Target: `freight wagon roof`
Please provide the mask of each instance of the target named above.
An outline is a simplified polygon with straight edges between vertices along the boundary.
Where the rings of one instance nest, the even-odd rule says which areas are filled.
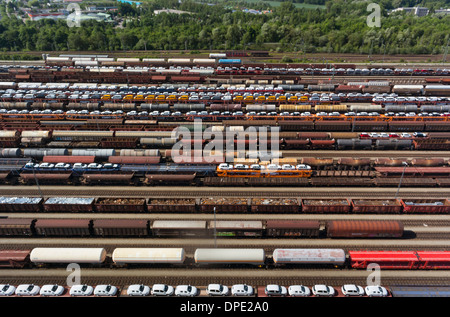
[[[38,219],[35,224],[36,229],[37,228],[72,228],[76,227],[83,228],[88,228],[88,226],[90,222],[90,220],[78,219]]]
[[[296,228],[305,229],[316,229],[320,228],[320,222],[318,221],[304,221],[298,220],[300,221],[292,220],[270,220],[266,221],[266,227],[269,228],[280,228],[298,229]]]
[[[106,257],[106,250],[102,248],[34,248],[31,252],[30,257],[30,261],[38,263],[101,263],[105,261]]]
[[[185,252],[183,248],[116,248],[113,252],[112,257],[113,261],[117,263],[183,263],[185,259]]]
[[[263,225],[262,221],[215,221],[217,222],[211,221],[210,223],[210,227],[212,228],[216,227],[218,229],[262,229]]]
[[[28,226],[28,228],[33,221],[33,219],[14,219],[8,218],[6,219],[0,219],[0,228],[12,228],[17,227]]]
[[[94,220],[94,227],[97,228],[147,228],[147,220],[140,220],[126,219],[108,220],[100,219],[98,220]]]
[[[341,249],[275,249],[273,252],[273,259],[275,263],[332,263],[341,265],[345,262],[346,258],[345,251]]]
[[[450,173],[450,168],[448,167],[396,167],[375,167],[376,171],[382,173],[403,173],[403,170],[405,170],[405,173],[434,173],[438,174],[441,173],[445,174]]]
[[[195,251],[194,258],[196,263],[242,263],[263,264],[265,261],[265,253],[264,249],[235,249],[213,248],[207,248],[203,249],[198,249]]]
[[[448,251],[417,251],[418,256],[419,256],[422,261],[444,261],[448,263],[450,263],[450,252]]]
[[[172,172],[176,173],[183,172],[211,172],[211,173],[216,171],[216,166],[200,165],[167,165],[163,164],[153,165],[127,165],[125,164],[121,166],[121,170],[124,171],[148,172],[159,173],[163,173]]]
[[[2,261],[2,262],[11,260],[16,261],[24,261],[30,254],[31,250],[0,250],[0,261]]]
[[[415,251],[347,251],[352,261],[375,261],[373,262],[380,261],[418,261],[417,255]]]
[[[185,221],[179,220],[181,221],[173,220],[175,221],[161,220],[154,220],[151,226],[151,229],[206,229],[206,221]]]

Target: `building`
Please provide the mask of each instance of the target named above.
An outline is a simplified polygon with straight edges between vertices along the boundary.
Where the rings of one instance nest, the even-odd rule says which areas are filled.
[[[411,13],[419,17],[425,16],[428,15],[429,11],[429,9],[424,7],[401,7],[391,11],[392,13],[397,12],[402,12]]]

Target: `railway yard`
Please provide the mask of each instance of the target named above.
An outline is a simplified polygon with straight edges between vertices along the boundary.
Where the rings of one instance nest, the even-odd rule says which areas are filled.
[[[81,284],[117,286],[116,296],[128,297],[129,285],[190,285],[198,287],[197,297],[206,297],[208,284],[253,286],[251,297],[266,297],[266,285],[288,287],[301,284],[316,292],[320,285],[332,286],[335,296],[344,296],[341,286],[353,283],[366,288],[374,278],[392,297],[415,296],[449,296],[450,272],[450,67],[344,64],[263,63],[245,56],[222,53],[205,58],[114,58],[106,55],[48,56],[45,61],[21,66],[0,64],[0,271],[0,284],[64,285],[64,296],[70,296],[68,264],[77,263],[81,268]],[[279,287],[271,295],[289,295]]]

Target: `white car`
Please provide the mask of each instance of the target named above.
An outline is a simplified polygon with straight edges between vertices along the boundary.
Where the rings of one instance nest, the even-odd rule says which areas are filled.
[[[69,292],[70,295],[73,296],[88,296],[92,295],[94,288],[91,286],[84,284],[85,285],[79,284],[81,285],[76,285],[72,286]]]
[[[174,289],[172,286],[164,284],[154,284],[151,290],[151,294],[157,296],[169,296],[173,295],[174,291]]]
[[[341,287],[341,289],[342,293],[346,296],[362,296],[365,294],[364,289],[360,286],[352,284],[346,284]]]
[[[333,287],[321,284],[317,284],[319,285],[315,285],[312,287],[312,291],[315,296],[333,296],[335,295],[335,291]]]
[[[127,290],[127,295],[132,296],[148,296],[150,293],[150,287],[142,284],[132,284],[134,285],[130,285]]]
[[[16,289],[15,286],[7,284],[0,284],[0,296],[9,296],[14,295]]]
[[[59,296],[63,294],[64,292],[64,287],[56,284],[51,284],[47,285],[43,285],[40,290],[40,295],[43,296]]]
[[[386,288],[379,286],[367,286],[365,289],[365,293],[370,297],[383,297],[388,296],[388,292],[386,289]]]
[[[253,292],[253,287],[245,284],[235,284],[237,285],[233,285],[231,289],[231,292],[233,296],[252,296],[254,291]]]
[[[233,169],[233,165],[225,163],[220,163],[218,169],[221,170],[229,170]]]
[[[272,284],[270,284],[266,286],[265,290],[265,294],[268,296],[285,296],[287,295],[287,291],[286,287],[278,285]]]
[[[211,295],[227,296],[229,293],[229,289],[228,287],[221,284],[209,284],[207,287],[206,292],[207,294],[213,296]]]
[[[290,287],[289,285],[288,292],[289,296],[310,296],[311,294],[311,292],[309,288],[305,286],[301,285],[291,285]]]
[[[97,285],[94,290],[94,295],[97,296],[112,296],[116,295],[117,291],[117,287],[116,286],[108,285]]]
[[[32,284],[22,284],[18,286],[15,291],[15,294],[19,296],[34,296],[39,294],[40,288],[39,286]]]
[[[198,294],[198,290],[195,286],[187,285],[178,285],[175,290],[175,295],[178,296],[188,296],[192,297],[197,295]]]

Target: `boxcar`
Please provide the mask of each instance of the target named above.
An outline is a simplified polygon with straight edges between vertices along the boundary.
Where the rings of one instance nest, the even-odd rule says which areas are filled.
[[[148,236],[149,233],[148,222],[147,220],[129,219],[97,219],[93,221],[93,231],[94,235],[99,236]]]
[[[166,220],[155,220],[150,226],[151,231],[153,236],[164,237],[178,237],[185,236],[190,237],[207,236],[207,222],[199,220],[200,221],[194,221],[172,220],[174,221]]]
[[[271,237],[319,237],[320,231],[320,223],[317,221],[286,220],[285,220],[266,220],[266,226],[265,230],[266,232],[266,236]]]
[[[22,268],[29,264],[30,262],[30,254],[31,250],[0,250],[0,267],[13,268]]]
[[[41,236],[90,236],[90,220],[84,219],[38,219],[34,225],[36,235]]]
[[[210,221],[208,224],[208,228],[212,236],[216,231],[216,235],[222,237],[259,237],[263,236],[264,227],[262,221],[228,221],[220,220],[218,221]]]
[[[327,237],[332,238],[399,238],[403,236],[404,227],[402,222],[398,221],[363,221],[343,220],[327,221]]]

